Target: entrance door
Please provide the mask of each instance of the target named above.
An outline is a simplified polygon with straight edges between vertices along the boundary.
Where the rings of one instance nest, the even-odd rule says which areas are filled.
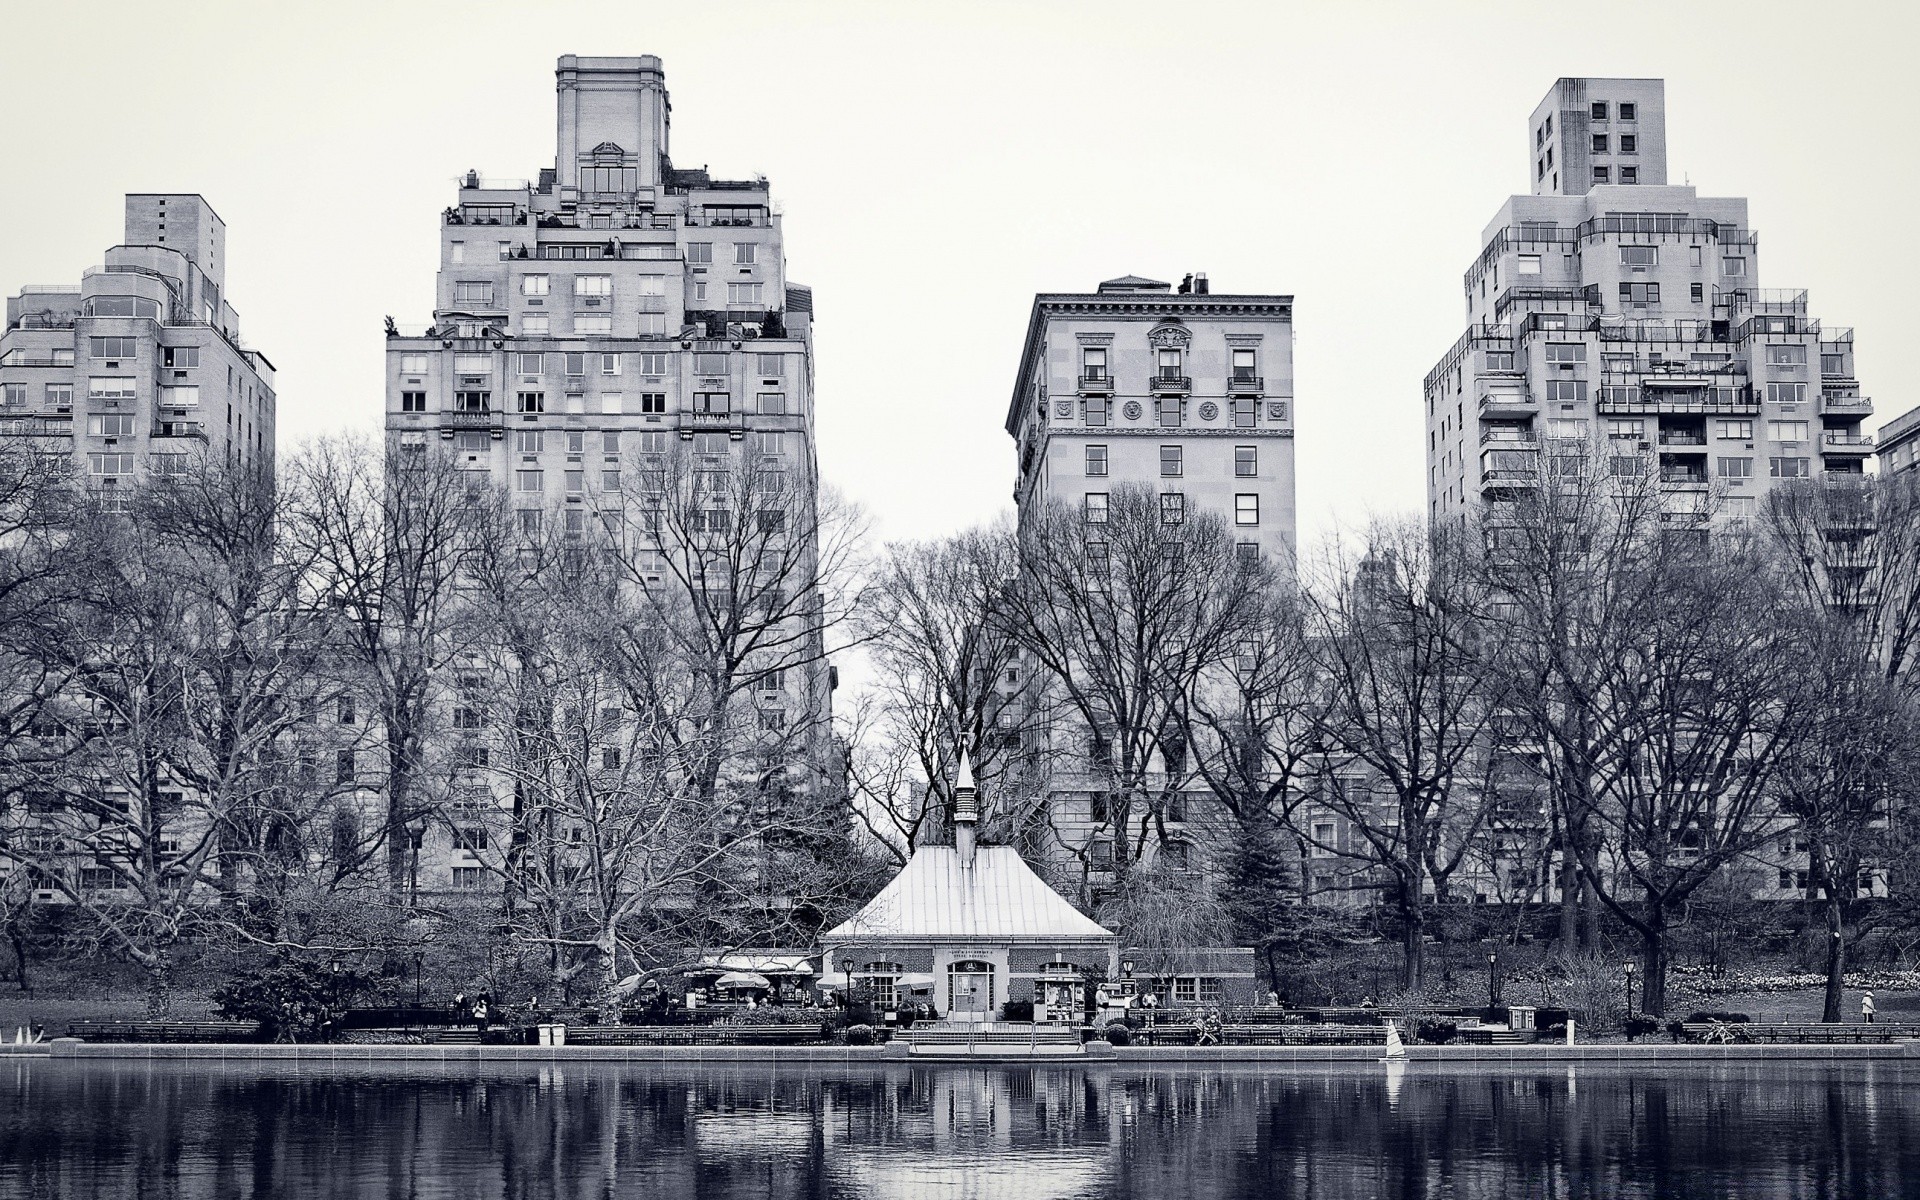
[[[993,965],[984,961],[968,960],[953,963],[949,968],[949,1015],[950,1019],[976,1021],[988,1019],[994,1007]]]

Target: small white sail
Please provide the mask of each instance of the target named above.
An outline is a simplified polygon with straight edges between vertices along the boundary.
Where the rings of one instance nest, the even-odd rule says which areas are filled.
[[[1386,1053],[1383,1061],[1407,1058],[1407,1050],[1399,1034],[1397,1023],[1389,1021],[1386,1026]]]

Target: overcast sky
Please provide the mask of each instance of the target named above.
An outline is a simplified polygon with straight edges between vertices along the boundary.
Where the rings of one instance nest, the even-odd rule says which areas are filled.
[[[1031,298],[1131,272],[1168,280],[1206,270],[1215,290],[1294,295],[1301,537],[1423,505],[1420,380],[1463,329],[1460,278],[1504,196],[1527,188],[1529,112],[1559,75],[1664,76],[1672,181],[1750,199],[1766,287],[1810,287],[1815,314],[1858,330],[1857,368],[1884,421],[1920,401],[1919,320],[1911,54],[1918,35],[1908,4],[1152,4],[578,3],[30,3],[0,2],[0,290],[73,281],[120,238],[124,192],[202,192],[228,224],[228,287],[246,339],[277,364],[282,454],[309,436],[379,427],[383,314],[409,324],[430,318],[438,220],[463,172],[530,178],[553,160],[553,71],[557,55],[661,55],[673,103],[672,158],[734,177],[764,172],[784,213],[790,278],[815,288],[819,453],[826,479],[868,506],[886,537],[930,537],[990,517],[1010,504],[1013,450],[1001,427]]]

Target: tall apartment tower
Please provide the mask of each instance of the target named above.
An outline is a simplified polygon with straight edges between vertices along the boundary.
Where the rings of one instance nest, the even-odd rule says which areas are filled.
[[[1272,558],[1290,567],[1295,549],[1294,449],[1291,296],[1212,294],[1203,274],[1174,289],[1167,283],[1131,276],[1105,281],[1092,293],[1041,294],[1035,298],[1006,424],[1019,455],[1015,499],[1022,510],[1054,502],[1071,503],[1097,522],[1113,487],[1130,482],[1159,490],[1165,512],[1212,511],[1230,523],[1243,552]]]
[[[238,317],[224,295],[225,224],[201,196],[192,194],[131,194],[125,200],[125,242],[107,250],[104,265],[84,271],[78,286],[27,286],[7,300],[5,333],[0,335],[0,438],[25,439],[41,453],[68,456],[95,492],[111,498],[149,473],[182,473],[194,458],[209,455],[226,464],[273,466],[276,414],[272,363],[240,342]]]
[[[805,505],[816,495],[810,290],[787,281],[780,221],[765,180],[715,179],[704,168],[676,169],[667,151],[671,109],[659,58],[567,57],[557,63],[557,158],[531,182],[485,180],[469,172],[442,218],[434,320],[425,330],[387,329],[386,426],[391,449],[402,454],[439,446],[508,490],[524,521],[562,521],[567,534],[583,533],[635,495],[635,480],[661,479],[669,455],[685,455],[706,473],[750,468]],[[831,676],[823,664],[783,688],[815,718],[824,713]]]
[[[1873,447],[1861,424],[1873,412],[1855,377],[1851,329],[1825,328],[1809,315],[1806,292],[1760,288],[1757,236],[1748,227],[1745,199],[1708,198],[1667,181],[1663,82],[1637,79],[1560,79],[1535,111],[1530,129],[1532,194],[1511,197],[1484,231],[1482,252],[1464,275],[1468,330],[1425,378],[1429,510],[1436,519],[1515,499],[1547,472],[1602,458],[1610,474],[1657,476],[1672,509],[1734,519],[1748,517],[1774,481],[1860,473]]]

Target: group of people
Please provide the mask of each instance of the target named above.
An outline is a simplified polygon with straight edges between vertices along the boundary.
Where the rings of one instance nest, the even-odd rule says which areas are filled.
[[[497,1015],[490,992],[482,992],[470,1000],[463,992],[454,996],[452,1006],[452,1023],[457,1026],[472,1023],[481,1033],[485,1032]]]

